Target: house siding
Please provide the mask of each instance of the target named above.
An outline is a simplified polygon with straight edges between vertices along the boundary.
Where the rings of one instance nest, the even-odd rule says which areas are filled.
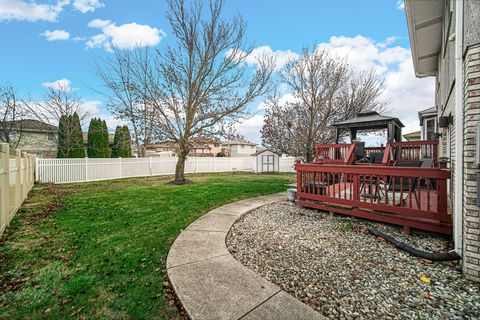
[[[55,157],[57,152],[57,145],[56,140],[48,140],[48,133],[44,132],[23,132],[21,138],[18,148],[19,148],[23,151],[36,154],[36,155],[44,157]]]
[[[466,278],[480,282],[480,209],[476,202],[477,194],[477,175],[480,171],[475,162],[475,127],[480,121],[480,44],[478,43],[467,48],[465,56],[464,71],[464,87],[465,91],[464,98],[465,107],[464,111],[464,174],[463,178],[464,184],[463,196],[464,208],[464,228],[463,232],[464,258],[463,268]]]
[[[477,194],[477,175],[480,171],[475,164],[475,127],[480,121],[480,20],[477,16],[480,12],[480,2],[474,1],[464,1],[464,35],[455,34],[455,38],[463,36],[464,44],[464,52],[463,79],[455,79],[455,41],[448,41],[449,37],[455,32],[455,12],[453,12],[450,27],[443,29],[449,33],[442,36],[442,47],[438,57],[438,72],[436,78],[436,91],[435,100],[439,116],[449,116],[452,120],[449,128],[438,128],[441,135],[439,143],[439,156],[450,159],[450,167],[452,171],[452,178],[449,184],[449,211],[454,213],[455,190],[453,181],[458,174],[462,174],[463,186],[463,213],[462,217],[463,227],[462,235],[463,259],[463,271],[466,278],[480,282],[480,209],[476,202]],[[464,132],[458,133],[455,127],[455,85],[461,85],[464,92],[463,106],[464,110]],[[455,153],[456,147],[455,140],[456,134],[461,134],[463,138],[463,172],[459,173],[455,172]],[[444,15],[444,24],[447,24],[448,15]]]

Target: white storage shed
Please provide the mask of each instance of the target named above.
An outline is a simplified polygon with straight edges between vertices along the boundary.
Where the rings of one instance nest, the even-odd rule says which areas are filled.
[[[255,157],[255,171],[256,173],[279,172],[280,167],[279,162],[280,154],[279,154],[267,149],[265,149],[252,154],[252,157]]]

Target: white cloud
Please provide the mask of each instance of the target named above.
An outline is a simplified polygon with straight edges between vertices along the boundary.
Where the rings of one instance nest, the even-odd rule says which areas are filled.
[[[114,23],[108,20],[94,19],[87,26],[94,28],[101,29],[102,33],[91,37],[87,42],[87,48],[93,48],[102,47],[108,51],[112,51],[113,46],[122,49],[132,49],[137,46],[141,47],[148,46],[156,46],[166,35],[164,31],[147,25],[142,25],[135,23],[129,23],[118,26]]]
[[[67,92],[74,90],[71,85],[71,81],[67,79],[63,78],[65,79],[61,79],[51,82],[46,82],[42,83],[42,86],[48,89],[61,90]]]
[[[246,119],[241,120],[236,123],[235,127],[238,133],[246,137],[246,139],[252,142],[257,143],[261,143],[261,136],[260,129],[262,128],[264,120],[264,116],[258,114]]]
[[[34,1],[16,0],[0,0],[0,21],[5,20],[24,20],[32,22],[39,21],[44,21],[55,22],[59,13],[62,11],[65,5],[69,4],[70,0],[60,0],[54,5],[40,4]]]
[[[283,106],[285,106],[288,102],[293,103],[297,101],[300,101],[300,99],[295,97],[294,96],[292,93],[286,93],[284,94],[278,98],[278,105]],[[267,107],[267,103],[264,101],[263,101],[257,105],[257,110],[265,110]]]
[[[392,37],[387,38],[384,42],[378,42],[363,36],[359,35],[355,37],[332,36],[329,42],[319,44],[317,48],[326,50],[333,55],[346,58],[349,64],[359,70],[369,70],[373,68],[380,76],[390,69],[389,65],[399,63],[407,58],[410,54],[410,50],[399,46],[391,47],[389,45],[395,42],[396,38]]]
[[[419,130],[418,111],[435,106],[434,95],[435,82],[434,78],[416,78],[413,68],[413,63],[410,56],[398,64],[398,69],[388,72],[385,78],[386,89],[383,96],[392,102],[388,107],[392,115],[398,117],[406,125],[402,132],[407,133]]]
[[[49,31],[51,30],[47,30],[44,32],[40,34],[43,36],[49,41],[68,40],[70,37],[70,33],[66,31],[62,30],[57,30]]]
[[[252,52],[247,56],[246,61],[249,65],[254,65],[258,63],[258,59],[262,57],[270,58],[274,58],[276,63],[275,69],[278,71],[290,61],[292,60],[299,59],[300,55],[290,50],[274,50],[269,46],[261,46],[252,50]]]
[[[290,50],[274,50],[269,46],[264,45],[253,49],[251,53],[245,57],[245,63],[250,66],[254,66],[258,65],[259,59],[264,58],[272,58],[276,61],[275,70],[276,71],[280,70],[283,67],[290,61],[297,59],[301,56],[300,55]],[[238,49],[228,49],[225,55],[227,56],[231,55],[234,51],[238,52],[243,55],[246,55],[246,52],[242,51],[238,51]]]
[[[83,13],[92,12],[99,8],[101,8],[105,6],[103,3],[98,0],[75,0],[73,4],[75,8],[79,11]]]
[[[399,10],[404,10],[405,6],[404,4],[404,0],[398,0],[396,3],[396,8]]]
[[[335,55],[346,58],[350,64],[360,70],[367,70],[373,67],[385,81],[385,91],[381,97],[390,101],[388,108],[391,115],[399,118],[406,125],[402,132],[407,133],[419,130],[418,111],[434,106],[434,96],[435,80],[431,78],[416,79],[413,66],[410,49],[395,45],[396,37],[390,37],[381,42],[377,42],[361,35],[354,37],[339,36],[330,38],[329,42],[320,43],[318,47],[326,50]],[[260,142],[260,130],[263,124],[263,115],[257,115],[243,123],[238,125],[238,130],[250,140]],[[283,90],[280,103],[284,102],[293,97],[290,93]],[[256,109],[262,112],[265,107],[265,102],[260,102]]]
[[[434,106],[434,78],[428,78],[420,79],[416,77],[414,72],[410,49],[399,46],[394,46],[397,37],[390,37],[381,42],[377,42],[372,39],[359,35],[355,37],[347,37],[343,36],[335,37],[331,37],[329,42],[319,44],[319,48],[325,49],[331,53],[346,58],[349,63],[360,70],[367,70],[373,68],[385,81],[386,88],[382,97],[390,101],[388,108],[392,116],[398,117],[406,126],[403,131],[406,133],[419,130],[418,117],[418,111]]]

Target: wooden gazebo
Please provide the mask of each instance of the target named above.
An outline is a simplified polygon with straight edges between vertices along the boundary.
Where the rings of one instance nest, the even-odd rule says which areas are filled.
[[[404,126],[402,122],[398,118],[381,115],[378,112],[369,110],[369,111],[360,112],[354,117],[341,122],[334,123],[332,126],[336,128],[336,143],[338,143],[343,131],[349,130],[351,141],[356,140],[358,131],[386,129],[387,131],[387,140],[392,142],[395,141],[400,142],[402,138],[402,129]]]

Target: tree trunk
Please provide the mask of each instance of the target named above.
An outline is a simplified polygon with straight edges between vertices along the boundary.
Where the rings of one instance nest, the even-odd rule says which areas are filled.
[[[182,152],[179,152],[178,158],[176,166],[175,175],[175,181],[178,182],[183,181],[185,178],[185,173],[184,175],[185,169],[185,165],[186,157],[185,153],[181,151]]]
[[[315,148],[313,144],[313,148],[310,143],[307,148],[306,155],[306,159],[305,159],[307,163],[310,163],[314,161],[315,157]]]

